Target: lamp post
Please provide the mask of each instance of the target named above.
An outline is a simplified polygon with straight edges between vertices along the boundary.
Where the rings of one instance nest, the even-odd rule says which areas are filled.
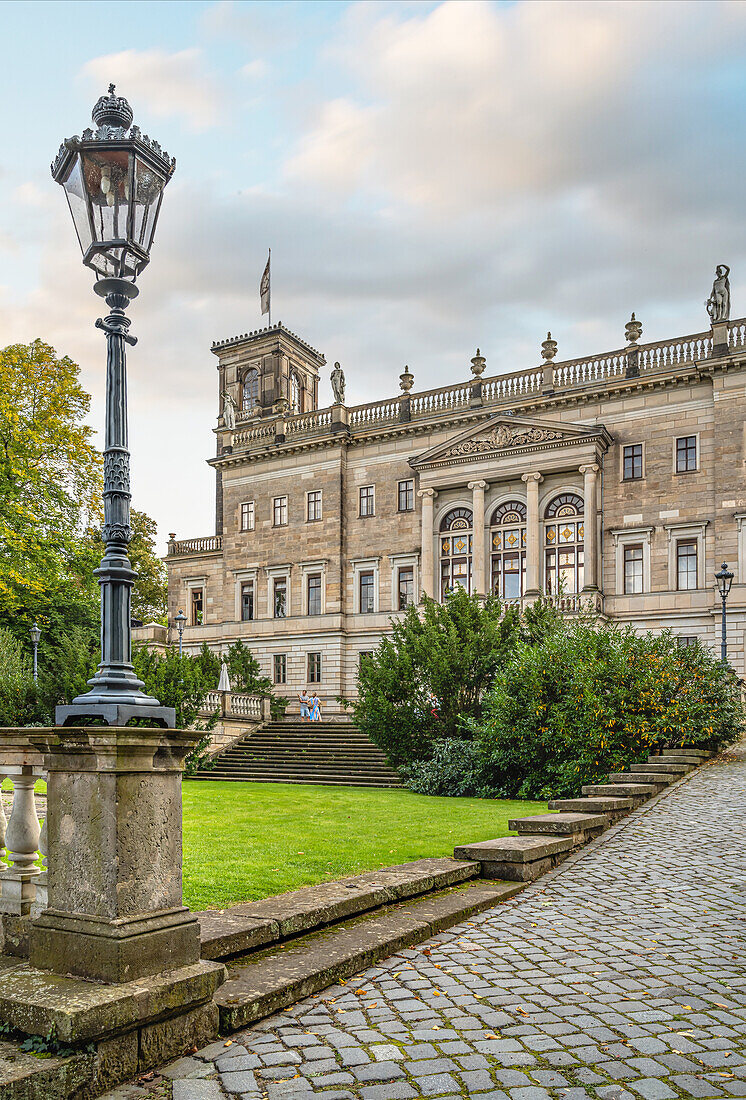
[[[104,460],[104,557],[96,572],[101,590],[101,664],[89,683],[90,691],[55,709],[57,725],[71,724],[82,718],[96,718],[107,724],[123,726],[132,718],[148,718],[162,726],[174,728],[175,712],[144,693],[131,661],[131,591],[135,576],[126,550],[131,537],[125,345],[137,342],[128,333],[130,322],[124,311],[139,292],[134,280],[147,265],[164,189],[175,168],[175,161],[133,124],[133,112],[127,100],[116,95],[114,85],[100,98],[91,115],[96,128],[65,141],[51,167],[53,178],[64,188],[86,266],[96,273],[95,292],[106,300],[110,313],[95,324],[105,332],[107,342],[106,421]]]
[[[33,646],[33,679],[35,683],[38,681],[38,646],[42,632],[35,621],[29,631]]]
[[[187,621],[183,609],[179,609],[178,613],[175,617],[175,621],[177,625],[179,637],[179,656],[182,657],[182,641],[184,626]]]
[[[729,571],[727,563],[723,562],[721,569],[716,575],[716,580],[722,603],[721,634],[721,659],[722,663],[727,664],[726,610],[726,603],[734,577],[733,572]]]

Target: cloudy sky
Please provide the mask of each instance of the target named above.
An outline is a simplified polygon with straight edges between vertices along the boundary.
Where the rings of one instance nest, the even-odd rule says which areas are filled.
[[[5,47],[0,84],[0,346],[41,337],[77,360],[94,398],[93,423],[102,423],[104,342],[92,325],[101,310],[79,256],[62,191],[52,182],[48,168],[62,138],[85,129],[93,103],[112,80],[133,105],[136,122],[177,157],[177,171],[166,192],[156,244],[131,316],[139,345],[129,353],[134,502],[157,519],[161,535],[198,536],[213,531],[213,474],[203,460],[213,452],[217,378],[210,343],[260,325],[258,284],[269,245],[273,255],[273,315],[345,368],[350,404],[396,393],[400,370],[409,363],[418,390],[464,379],[477,343],[488,358],[488,374],[520,369],[538,362],[540,342],[551,328],[562,359],[618,347],[633,308],[651,340],[701,331],[715,263],[730,263],[734,316],[746,315],[746,4],[739,2],[491,2],[487,0],[340,2],[32,2],[0,4]]]

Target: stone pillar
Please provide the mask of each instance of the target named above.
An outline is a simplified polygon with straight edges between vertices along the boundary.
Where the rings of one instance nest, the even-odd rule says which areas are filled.
[[[429,488],[418,491],[422,502],[421,568],[421,589],[423,594],[435,598],[434,563],[433,544],[433,523],[435,490]]]
[[[486,595],[485,580],[485,518],[484,514],[485,492],[488,483],[482,480],[468,482],[468,487],[472,492],[473,526],[472,571],[472,591],[477,594]]]
[[[198,919],[182,904],[182,835],[181,776],[184,757],[199,735],[192,731],[145,728],[89,726],[28,730],[30,742],[45,753],[48,782],[47,799],[48,905],[31,929],[30,964],[35,967],[112,983],[126,982],[199,963],[200,939]]]
[[[544,476],[537,472],[522,474],[522,480],[526,483],[527,497],[526,584],[526,590],[524,594],[528,597],[535,598],[540,595],[541,561],[542,550],[540,536],[539,507],[539,485]]]
[[[349,411],[347,407],[341,404],[336,404],[331,407],[331,430],[333,434],[344,433],[349,433]]]
[[[583,591],[597,591],[598,564],[597,513],[598,509],[597,498],[597,475],[600,468],[598,464],[592,463],[580,466],[579,471],[584,477],[584,515],[585,519],[584,554],[585,558],[584,569],[584,582]]]

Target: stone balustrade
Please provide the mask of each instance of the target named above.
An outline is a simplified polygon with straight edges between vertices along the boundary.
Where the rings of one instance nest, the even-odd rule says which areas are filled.
[[[23,730],[0,730],[0,782],[9,780],[13,792],[5,791],[0,802],[0,911],[4,933],[4,952],[12,953],[13,942],[18,940],[19,918],[28,918],[47,906],[46,821],[40,826],[34,792],[36,781],[47,778],[42,753],[33,747]],[[7,814],[4,804],[11,804]]]
[[[168,544],[168,551],[169,555],[182,555],[196,553],[208,553],[221,551],[222,547],[222,536],[218,535],[182,540],[170,540]]]
[[[201,716],[212,716],[217,712],[219,716],[224,717],[242,718],[252,722],[264,722],[270,719],[270,698],[258,695],[243,693],[226,692],[215,690],[207,693],[200,712]]]

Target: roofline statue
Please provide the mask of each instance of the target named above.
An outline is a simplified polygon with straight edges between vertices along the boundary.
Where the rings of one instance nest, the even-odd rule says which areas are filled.
[[[730,296],[729,277],[730,269],[728,265],[720,264],[716,266],[716,274],[710,297],[705,303],[708,314],[712,323],[728,321],[730,313]]]
[[[236,422],[237,406],[231,394],[226,391],[223,394],[223,406],[222,413],[224,426],[229,430],[234,430],[236,426]]]
[[[344,373],[338,361],[336,362],[330,376],[334,399],[335,404],[343,405],[345,398],[345,378]]]

